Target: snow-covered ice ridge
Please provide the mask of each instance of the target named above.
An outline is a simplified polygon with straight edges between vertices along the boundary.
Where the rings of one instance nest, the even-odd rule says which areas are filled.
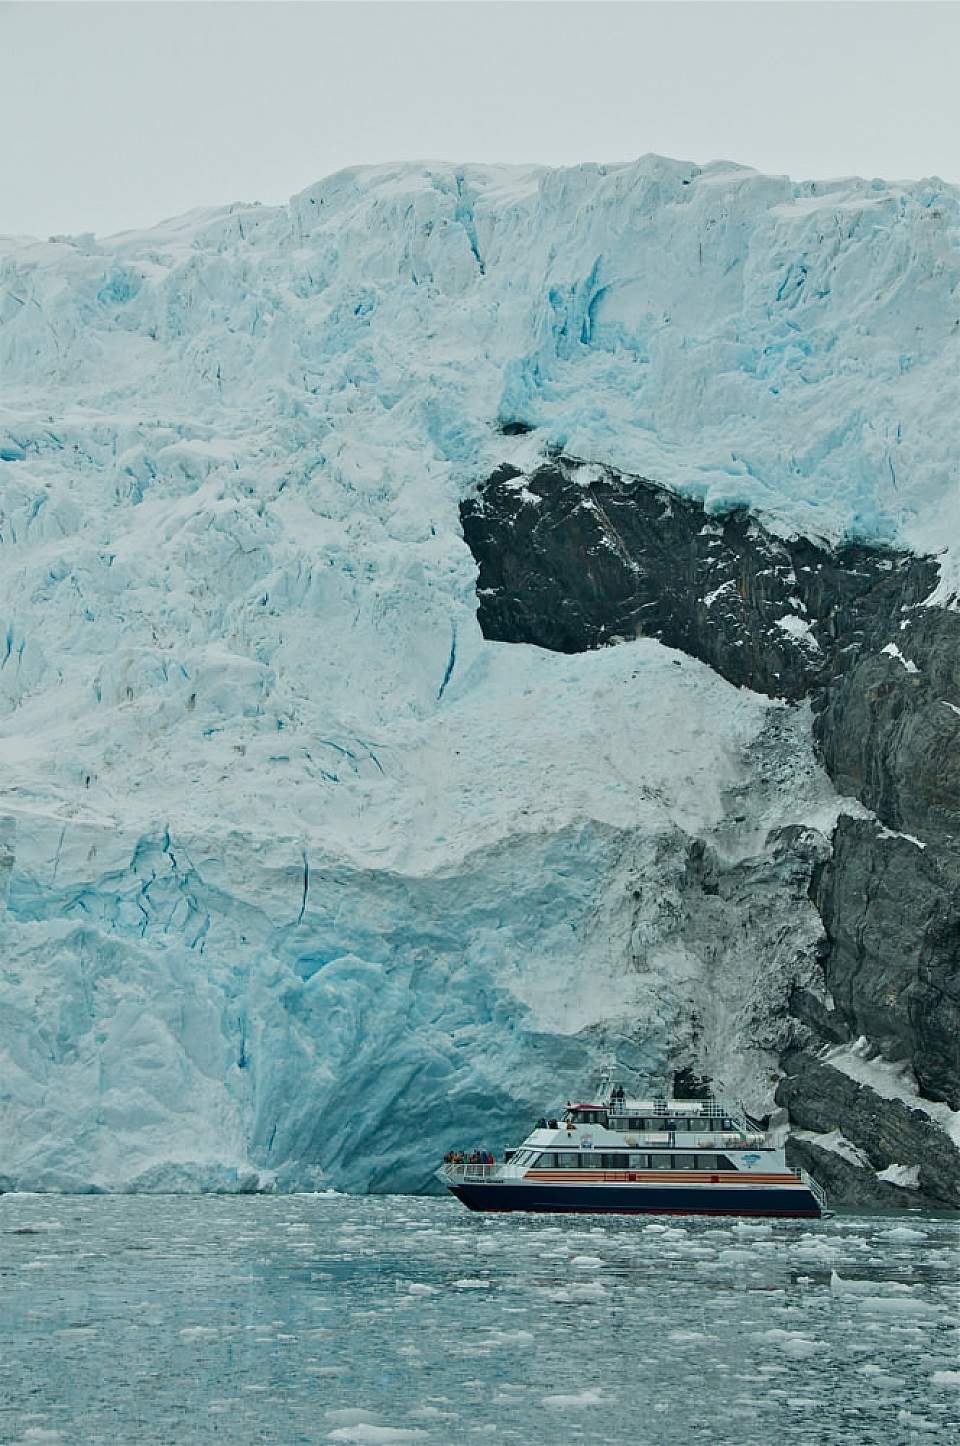
[[[799,821],[828,829],[838,805],[798,723],[786,760],[793,787],[755,788],[753,750],[780,709],[649,640],[572,658],[483,641],[476,621],[475,568],[460,531],[458,501],[496,464],[562,446],[697,496],[716,512],[744,503],[776,530],[948,550],[960,536],[956,417],[960,411],[960,194],[940,181],[795,183],[725,163],[700,167],[648,156],[633,164],[568,169],[409,165],[343,171],[278,207],[231,205],[115,237],[0,241],[0,1179],[26,1187],[222,1188],[419,1185],[432,1149],[498,1135],[590,1064],[594,1025],[639,1037],[638,1060],[659,1068],[689,1025],[705,961],[677,940],[675,905],[691,840],[705,839],[729,859],[760,852],[768,829]],[[705,1057],[758,1108],[769,1103],[769,1054],[737,1029],[757,960],[731,960],[712,964]],[[956,551],[943,554],[941,596],[956,591]],[[534,430],[507,440],[496,425],[513,420]]]

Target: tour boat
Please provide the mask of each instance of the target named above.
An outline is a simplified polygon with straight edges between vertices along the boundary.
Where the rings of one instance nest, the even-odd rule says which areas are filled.
[[[491,1162],[493,1156],[449,1154],[436,1174],[444,1185],[471,1210],[820,1218],[827,1208],[822,1188],[803,1169],[787,1167],[783,1139],[777,1141],[741,1108],[734,1109],[712,1097],[684,1099],[655,1094],[645,1099],[629,1099],[621,1086],[612,1084],[599,1103],[571,1103],[558,1118],[543,1118],[518,1148],[505,1151],[503,1162]]]

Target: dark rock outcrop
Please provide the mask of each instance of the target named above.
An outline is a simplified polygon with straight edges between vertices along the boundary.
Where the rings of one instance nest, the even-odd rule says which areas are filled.
[[[460,508],[464,534],[478,564],[478,617],[485,636],[573,653],[640,636],[654,637],[703,661],[733,683],[788,700],[812,699],[816,746],[838,792],[858,798],[880,821],[841,816],[829,857],[803,853],[800,837],[777,845],[795,851],[824,927],[816,958],[822,989],[797,973],[787,1006],[793,1037],[811,1063],[821,1048],[863,1036],[887,1059],[910,1062],[922,1096],[960,1106],[960,614],[920,605],[938,581],[935,560],[857,543],[833,551],[810,539],[780,539],[742,510],[720,517],[648,480],[558,455],[524,476],[511,466],[500,467]],[[874,1166],[868,1172],[834,1154],[829,1164],[843,1200],[878,1203],[914,1199],[914,1192],[877,1181],[874,1171],[892,1162],[910,1165],[943,1133],[921,1113],[881,1098],[872,1108],[893,1122],[885,1135],[836,1069],[822,1076],[799,1069],[784,1098],[796,1120],[830,1117],[830,1125],[805,1124],[810,1130],[842,1128]],[[956,1207],[960,1202],[950,1171],[931,1179],[929,1159],[919,1194]],[[703,860],[702,894],[707,902],[722,887]],[[807,1088],[825,1103],[816,1112],[801,1105]]]
[[[562,652],[579,652],[626,638],[652,636],[705,662],[731,682],[774,696],[798,700],[828,682],[843,665],[843,654],[860,648],[877,627],[895,630],[903,608],[920,601],[936,583],[936,567],[929,560],[857,545],[832,553],[805,539],[780,540],[743,510],[713,518],[699,505],[646,480],[560,458],[523,477],[511,466],[500,467],[460,508],[464,535],[478,564],[479,621],[485,637],[531,643]]]
[[[823,1187],[830,1202],[855,1207],[901,1209],[921,1207],[943,1209],[945,1203],[918,1190],[906,1189],[876,1178],[874,1173],[830,1150],[818,1146],[812,1141],[792,1135],[787,1142],[786,1156],[788,1165],[805,1168]]]
[[[918,835],[922,841],[957,848],[960,816],[960,613],[938,608],[911,608],[906,600],[898,618],[887,610],[871,619],[855,653],[832,680],[821,701],[814,730],[825,764],[839,792],[854,795],[875,812],[887,829]]]
[[[823,957],[825,983],[834,1001],[835,1011],[853,1037],[864,1036],[889,1060],[910,1059],[922,1095],[960,1109],[960,857],[952,849],[923,846],[904,837],[885,837],[873,822],[842,816],[835,830],[833,856],[815,876],[813,894],[830,944]]]
[[[911,1108],[898,1099],[885,1099],[867,1086],[856,1082],[828,1064],[797,1052],[787,1052],[781,1060],[785,1073],[776,1092],[777,1103],[789,1110],[792,1123],[802,1129],[826,1135],[838,1129],[864,1153],[875,1171],[884,1169],[892,1162],[919,1171],[919,1191],[927,1204],[957,1209],[960,1198],[960,1150],[923,1111]],[[911,1190],[893,1186],[898,1193],[890,1199],[918,1203]],[[793,1141],[792,1150],[798,1157],[809,1147],[806,1141]],[[847,1203],[879,1202],[876,1194],[869,1194]],[[860,1180],[860,1190],[869,1182],[869,1177]],[[817,1150],[817,1160],[829,1151]]]

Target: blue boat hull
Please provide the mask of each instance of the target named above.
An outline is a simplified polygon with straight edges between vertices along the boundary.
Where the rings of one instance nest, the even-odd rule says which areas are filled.
[[[745,1216],[754,1217],[819,1218],[822,1210],[812,1192],[802,1187],[772,1188],[711,1188],[586,1186],[562,1187],[534,1184],[459,1183],[448,1187],[470,1210],[486,1212],[606,1213]]]

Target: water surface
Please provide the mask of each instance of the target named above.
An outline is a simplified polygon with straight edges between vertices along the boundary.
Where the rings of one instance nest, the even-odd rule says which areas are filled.
[[[848,1443],[852,1446],[960,1440],[960,1360],[956,1307],[958,1221],[922,1215],[844,1215],[819,1223],[472,1215],[453,1201],[399,1197],[46,1197],[0,1196],[0,1441],[179,1446],[183,1443],[458,1442],[587,1443]]]

